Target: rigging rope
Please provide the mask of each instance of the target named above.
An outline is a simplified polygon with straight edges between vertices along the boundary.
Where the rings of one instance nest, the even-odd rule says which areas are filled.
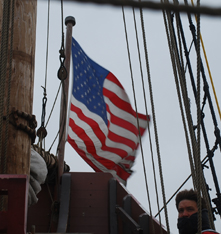
[[[197,52],[197,168],[196,166],[198,173],[198,190],[197,188],[198,194],[198,209],[201,210],[202,208],[201,199],[201,190],[203,195],[203,196],[206,200],[208,205],[208,199],[205,186],[202,169],[200,157],[201,157],[201,150],[200,146],[201,134],[201,127],[200,129],[201,123],[201,119],[202,115],[200,101],[200,91],[201,81],[200,77],[201,71],[201,65],[200,46],[200,14],[197,14],[197,48],[196,46]],[[198,230],[202,231],[202,218],[201,220],[202,215],[200,211],[198,218]],[[214,230],[214,226],[212,221],[210,216],[210,225],[213,225],[212,227]],[[200,4],[200,0],[197,0],[197,5],[199,8]]]
[[[208,193],[206,186],[205,180],[203,174],[202,169],[201,167],[200,175],[197,176],[201,176],[202,188],[202,193],[205,200],[207,204],[207,206],[209,213],[209,219],[211,227],[215,229],[214,226],[213,218],[212,213],[210,202],[209,196]],[[216,126],[216,120],[209,92],[208,87],[205,76],[201,59],[200,57],[200,66],[201,66],[200,70],[202,73],[202,75],[204,83],[204,88],[205,94],[207,97],[209,101],[209,106],[212,114],[212,118],[215,126]],[[188,55],[186,56],[192,84],[193,90],[195,97],[196,101],[197,99],[197,93],[195,85],[191,68]],[[201,126],[202,124],[202,129],[208,156],[210,151],[208,140],[206,134],[204,123],[202,118],[200,122]],[[191,19],[191,17],[188,13],[188,16],[190,24],[190,28],[193,35],[193,40],[195,47],[196,47],[195,30],[193,29],[195,29]],[[185,4],[187,4],[188,6],[187,0],[184,0]],[[195,157],[195,164],[197,163],[197,159]],[[183,38],[183,42],[185,46],[185,41]],[[202,109],[201,112],[201,117],[202,115]],[[211,159],[210,161],[210,166],[211,164]],[[217,136],[216,136],[217,138],[219,137]],[[218,138],[216,141],[217,142]]]
[[[147,53],[147,49],[145,37],[144,27],[142,15],[142,10],[140,14],[141,16],[141,24],[143,28],[142,28],[144,44],[145,54],[146,62],[146,66],[148,75],[148,79],[150,90],[151,101],[153,117],[154,121],[155,131],[155,138],[157,147],[158,159],[159,168],[161,185],[162,190],[163,198],[165,209],[164,208],[165,213],[165,217],[167,226],[168,233],[170,233],[170,231],[168,219],[167,209],[166,205],[165,192],[162,173],[162,168],[160,155],[159,144],[158,140],[156,123],[155,116],[154,106],[152,89],[150,75],[149,63]],[[128,52],[129,62],[131,74],[132,83],[135,105],[136,108],[136,102],[134,86],[132,70],[130,59],[130,55],[128,43],[126,26],[125,21],[124,11],[122,7],[122,9],[124,21],[125,32],[127,44],[127,48]],[[135,30],[137,34],[136,28],[135,17],[135,13],[134,15],[134,18]],[[138,41],[137,43],[138,50],[139,60],[140,58]],[[147,188],[147,192],[148,194],[148,190],[147,181],[146,183]],[[142,68],[141,70],[141,78],[142,76]],[[151,211],[151,207],[149,204],[150,208],[150,212]],[[141,146],[141,152],[142,150],[142,144]],[[149,199],[148,201],[150,202],[149,196],[148,198]],[[161,218],[160,220],[160,225],[161,223]],[[158,209],[159,211],[159,207],[158,205]],[[141,68],[141,63],[140,66]],[[162,228],[161,231],[162,233]]]
[[[45,125],[44,128],[46,128],[48,124],[54,109],[55,105],[57,101],[58,95],[60,91],[61,86],[63,87],[62,82],[63,84],[62,79],[65,79],[65,67],[63,66],[65,58],[64,51],[64,40],[63,21],[63,0],[61,0],[61,16],[62,34],[62,38],[61,47],[59,51],[60,53],[60,59],[61,65],[58,72],[58,76],[61,80],[56,96],[50,112],[49,116]],[[44,109],[43,107],[42,114],[42,118],[45,118],[45,99],[47,94],[46,93],[47,80],[48,54],[49,36],[49,26],[50,4],[50,0],[48,0],[48,15],[47,34],[47,41],[46,58],[46,62],[45,81],[44,94],[43,103]],[[49,153],[54,144],[59,134],[61,126],[60,126],[58,131],[48,151]],[[66,100],[63,101],[66,103]],[[44,119],[43,122],[41,123],[44,123]],[[60,142],[58,145],[59,146]],[[64,129],[64,126],[63,127]],[[62,131],[63,133],[63,130]],[[44,142],[45,144],[45,141]],[[45,147],[44,148],[45,150]]]
[[[187,89],[185,78],[184,74],[183,67],[181,67],[180,60],[178,54],[178,52],[176,48],[175,37],[172,27],[170,18],[170,14],[171,13],[167,12],[167,21],[166,18],[166,14],[164,11],[164,20],[168,39],[168,43],[170,50],[172,65],[173,68],[175,81],[177,89],[179,102],[180,104],[181,114],[183,121],[184,127],[185,125],[184,117],[182,111],[182,106],[179,92],[178,77],[179,77],[184,105],[187,117],[187,121],[190,133],[192,143],[193,151],[193,155],[197,154],[196,153],[196,143],[195,135],[193,131],[193,127],[191,115]],[[190,154],[190,151],[187,132],[185,132],[186,139],[188,150],[189,156],[190,161],[192,157]],[[195,174],[193,166],[191,166],[191,169],[193,177],[193,182],[194,180]],[[186,127],[183,128],[186,129]],[[195,184],[194,181],[193,184]]]
[[[47,30],[47,34],[46,51],[46,59],[45,76],[45,83],[44,88],[42,85],[43,90],[44,90],[43,94],[42,105],[42,112],[41,121],[41,125],[37,132],[37,135],[39,138],[38,144],[40,148],[40,152],[42,152],[43,148],[45,151],[45,138],[47,134],[46,128],[45,125],[46,106],[47,100],[47,79],[48,63],[48,59],[49,35],[49,29],[50,11],[50,0],[48,0],[48,7]],[[44,147],[42,147],[42,142],[44,145]]]
[[[170,15],[168,13],[168,25],[169,23],[170,33],[171,37],[168,37],[169,49],[170,47],[171,55],[171,59],[173,67],[174,73],[175,82],[177,87],[177,91],[179,90],[176,76],[176,72],[178,72],[180,79],[180,83],[184,102],[185,106],[190,134],[192,141],[193,152],[195,164],[196,166],[196,152],[197,154],[196,147],[196,139],[193,130],[192,118],[191,118],[189,102],[187,94],[187,90],[186,85],[183,61],[182,57],[182,53],[180,53],[180,59],[178,55],[178,50],[174,48],[177,48],[175,41],[175,38],[174,31],[172,31],[171,20],[169,20],[170,19]],[[180,34],[183,30],[180,31],[178,23],[181,22],[178,16],[177,18],[177,30],[178,34],[179,44],[180,51],[182,51],[181,46]],[[187,143],[187,148],[188,148],[190,163],[192,160],[192,158],[190,154],[190,150],[188,145],[187,134],[186,129],[185,132]],[[191,169],[193,176],[194,174],[194,168],[192,164]],[[195,183],[194,181],[198,181],[197,180],[193,178],[193,183],[197,186],[197,182]],[[203,190],[206,191],[205,186],[205,181],[202,186],[203,186]],[[165,25],[167,29],[167,25],[165,20]],[[169,32],[167,32],[167,36],[169,36]],[[178,94],[178,99],[180,99],[179,96],[179,91]],[[181,115],[183,116],[182,112],[182,108],[181,111]],[[173,48],[173,52],[172,53],[171,48]],[[184,118],[182,117],[184,124]],[[181,106],[181,102],[179,101],[180,102],[180,106]],[[180,23],[180,27],[181,27],[181,23]],[[202,169],[201,167],[201,171],[202,173]],[[168,29],[165,30],[168,31]],[[172,43],[171,45],[169,44]]]
[[[180,83],[181,83],[181,90],[182,90],[182,93],[185,98],[184,97],[185,109],[188,117],[188,125],[189,125],[190,135],[191,135],[192,143],[193,143],[193,153],[196,155],[196,139],[195,139],[195,135],[194,136],[193,127],[192,127],[192,119],[191,119],[189,103],[187,98],[187,89],[186,89],[186,83],[184,82],[185,81],[184,70],[183,69],[185,68],[183,66],[182,64],[184,63],[182,62],[182,57],[181,57],[181,61],[179,60],[179,57],[177,53],[178,51],[176,49],[172,53],[171,48],[176,48],[176,44],[175,44],[175,35],[173,34],[172,28],[171,28],[171,21],[169,20],[169,18],[170,17],[168,13],[168,24],[169,24],[170,31],[171,37],[170,38],[168,37],[168,43],[169,43],[169,47],[171,52],[171,60],[173,65],[173,70],[174,70],[174,78],[177,80],[177,78],[176,78],[176,67],[177,67],[178,70],[177,70],[180,78]],[[177,84],[177,81],[176,81],[176,84],[177,84],[177,91],[178,91],[178,84]],[[167,25],[165,20],[165,25],[167,29]],[[169,37],[168,29],[166,30]],[[195,158],[195,163],[196,163],[196,156],[194,158]],[[180,37],[178,37],[179,38],[179,43],[180,43]],[[180,30],[178,29],[178,34]],[[176,63],[176,67],[175,67],[175,63]],[[173,43],[170,45],[170,43]],[[176,60],[174,61],[174,59]],[[201,171],[203,170],[201,169]],[[193,179],[193,181],[195,180]],[[174,57],[175,54],[175,57]],[[182,71],[181,68],[182,68]],[[178,95],[179,96],[179,94]],[[191,169],[193,171],[193,170]]]
[[[140,65],[141,81],[142,79],[143,94],[145,105],[146,116],[148,117],[149,116],[148,114],[146,98],[146,94],[144,86],[143,70],[142,69],[141,57],[139,44],[137,26],[136,24],[135,11],[133,7],[133,14],[134,22],[136,37],[138,53],[139,61]],[[145,182],[147,195],[149,207],[150,213],[151,218],[152,216],[152,211],[150,197],[148,185],[147,180],[147,176],[145,164],[143,150],[142,151],[142,160],[144,172]],[[149,135],[150,147],[152,158],[152,162],[154,165],[153,158],[153,152],[151,140],[150,131],[149,121],[147,119],[147,126]],[[144,24],[142,19],[143,19],[142,9],[140,9],[140,11],[141,23],[143,27],[143,23]],[[153,223],[153,219],[151,219],[152,230],[154,234],[155,232]],[[155,166],[153,169],[154,173],[154,178],[156,183]],[[159,206],[159,201],[158,194],[157,192],[157,198],[158,204]],[[160,223],[161,225],[161,222]]]
[[[196,164],[197,184],[197,202],[198,210],[201,211],[202,209],[201,193],[202,187],[202,178],[201,174],[202,170],[200,157],[201,151],[201,147],[200,149],[201,143],[200,145],[201,137],[200,131],[201,129],[201,108],[200,101],[201,85],[200,74],[201,70],[200,43],[200,14],[197,14],[197,44],[196,48],[197,54],[197,145]],[[198,212],[198,233],[201,233],[202,229],[202,213],[200,212]],[[197,0],[197,7],[201,6],[200,5],[200,0]]]
[[[146,66],[148,77],[150,77],[150,71],[148,57],[147,51],[147,47],[145,31],[144,20],[143,15],[143,11],[141,7],[140,9],[140,16],[142,32],[144,48],[144,50],[146,57]],[[157,186],[156,174],[155,167],[153,152],[152,143],[151,138],[149,124],[148,126],[149,142],[151,154],[152,164],[153,171],[154,177],[155,192],[156,194],[157,203],[158,213],[160,209],[159,204],[159,198]],[[143,78],[142,76],[143,92],[145,95],[144,83]],[[159,220],[161,226],[161,217],[159,214]],[[146,94],[144,97],[145,103],[146,103]],[[166,218],[167,216],[167,211],[166,213]],[[145,106],[146,107],[148,105],[145,105]],[[154,105],[154,103],[151,104]],[[158,169],[161,170],[161,168]],[[152,217],[152,212],[151,215]],[[162,228],[161,231],[162,233]],[[168,224],[169,226],[169,223]]]
[[[166,204],[168,204],[180,190],[187,182],[191,177],[192,175],[191,173],[185,180],[173,194],[167,201]],[[205,166],[205,165],[209,159],[208,160],[208,155],[206,155],[202,161],[201,163]],[[163,206],[159,211],[154,217],[157,217],[159,214],[164,208]],[[212,151],[213,151],[216,149],[214,148]]]
[[[177,85],[177,92],[179,93],[179,87],[178,82],[180,82],[181,91],[182,91],[182,96],[187,117],[187,121],[190,133],[192,143],[193,151],[193,156],[195,153],[195,146],[194,148],[195,142],[195,135],[192,126],[193,126],[192,121],[190,109],[190,105],[189,101],[187,88],[184,70],[184,68],[180,61],[177,49],[172,49],[172,61],[174,60],[173,64],[175,73],[176,74],[176,66],[178,74],[176,75],[174,76],[176,85]],[[179,101],[180,103],[181,115],[183,115],[182,120],[183,118],[183,122],[185,133],[185,134],[187,145],[190,163],[192,175],[193,175],[193,183],[195,186],[195,177],[196,179],[195,173],[195,169],[192,162],[192,156],[189,144],[189,142],[186,125],[185,122],[184,116],[182,113],[182,107],[181,100]],[[171,43],[171,48],[176,48],[176,42],[174,33],[172,29],[171,21],[168,19],[169,25],[172,45]],[[169,13],[167,17],[170,17]],[[179,94],[178,93],[178,97],[180,95],[181,98],[181,95]],[[179,29],[178,32],[180,31]],[[181,59],[182,61],[182,56]]]
[[[190,165],[190,169],[191,169],[193,185],[194,187],[196,186],[195,184],[196,178],[194,165],[192,155],[189,138],[187,127],[186,123],[185,118],[183,107],[181,99],[181,95],[179,87],[179,83],[178,79],[175,78],[175,80],[177,88],[178,97],[181,113],[184,129],[186,141],[187,148]],[[180,65],[181,67],[181,75],[182,73],[181,82],[181,87],[184,87],[181,89],[185,90],[186,89],[186,79],[185,74],[183,58],[182,53],[183,50],[181,40],[181,31],[180,26],[181,28],[180,22],[180,18],[178,14],[176,14],[177,29],[179,45],[179,51],[181,63]],[[185,102],[188,103],[188,97],[185,95],[184,95],[182,96],[185,98]],[[175,32],[173,33],[174,37],[175,37]],[[187,90],[186,90],[186,94],[187,94]],[[185,94],[185,92],[184,90],[184,94]]]
[[[182,69],[182,73],[180,73],[181,71],[180,69],[183,68],[183,64],[182,59],[182,54],[180,60],[179,59],[177,52],[177,50],[175,49],[174,53],[176,54],[175,59],[176,57],[178,72],[179,72],[179,77],[181,78],[184,74],[184,73],[183,69]],[[196,145],[194,138],[195,139],[194,133],[192,131],[193,131],[191,126],[193,126],[191,123],[191,125],[189,124],[191,131],[193,133],[191,133],[193,145],[193,149],[195,152],[194,147],[195,149],[194,145]],[[183,84],[185,83],[181,81],[183,80],[184,82],[185,80],[183,77],[180,81],[182,90],[184,91],[186,88],[184,88]],[[172,36],[172,40],[174,44],[175,45],[171,48],[176,48],[174,37]],[[186,98],[184,99],[184,103],[187,103],[188,103]],[[187,107],[189,107],[185,104],[186,111],[187,110],[190,108],[186,108]],[[179,43],[180,45],[180,38],[178,35]],[[190,121],[187,122],[190,123],[191,119],[192,118],[189,118]],[[179,27],[177,30],[179,34]],[[196,162],[196,155],[195,157],[195,164]],[[172,31],[171,30],[171,35],[174,35],[172,33]],[[183,92],[183,94],[186,93],[187,95],[187,92]],[[173,58],[173,54],[171,52],[171,54]],[[175,78],[176,81],[176,76],[174,76]],[[202,168],[200,168],[201,170],[202,173]],[[172,62],[173,64],[173,60],[172,58]],[[190,117],[189,113],[188,116]],[[198,175],[200,173],[200,172],[197,174]],[[190,111],[186,112],[188,113]],[[192,169],[190,170],[194,171]],[[198,176],[196,177],[199,178]],[[186,87],[186,85],[184,86]],[[192,166],[190,167],[192,168]],[[197,182],[196,184],[198,184]],[[173,66],[174,68],[174,65]],[[174,70],[175,72],[175,69]],[[195,156],[195,153],[194,154]],[[194,182],[194,179],[193,180]]]
[[[154,103],[153,98],[152,84],[150,75],[149,62],[147,50],[146,40],[145,39],[145,35],[143,34],[144,45],[145,53],[145,57],[146,63],[147,73],[149,88],[149,92],[150,96],[151,104],[153,119],[154,128],[155,136],[156,147],[157,149],[158,162],[160,177],[161,186],[162,190],[163,201],[165,208],[164,210],[165,214],[166,224],[168,233],[170,233],[170,229],[169,225],[167,208],[166,203],[165,191],[163,178],[162,171],[162,167],[160,153],[158,136],[157,129],[156,120]],[[142,31],[143,33],[145,32],[143,31]]]
[[[46,51],[46,62],[45,77],[45,87],[44,85],[45,92],[46,94],[47,83],[47,79],[48,63],[48,58],[49,42],[49,29],[50,13],[50,0],[48,0],[48,12],[47,27],[47,36]]]
[[[203,40],[202,35],[200,32],[200,38],[203,51],[205,60],[206,62],[208,72],[210,79],[211,84],[213,91],[217,107],[220,118],[221,121],[221,113],[218,100],[217,97],[214,85],[212,76],[209,64],[207,57],[207,56]],[[193,0],[191,0],[192,6],[194,6]],[[195,19],[197,23],[197,18],[195,15]]]
[[[62,82],[60,82],[60,84],[55,98],[54,102],[52,106],[52,108],[47,121],[45,125],[46,128],[47,126],[49,121],[55,106],[58,96],[58,94],[59,94]]]
[[[188,109],[188,123],[190,122],[189,128],[193,129],[192,128],[192,120],[190,112],[190,108],[188,95],[186,81],[184,69],[184,66],[182,54],[180,54],[180,60],[179,57],[178,52],[176,49],[174,50],[175,55],[176,61],[176,65],[175,64],[173,65],[178,67],[179,80],[175,76],[175,81],[177,88],[178,97],[180,105],[181,112],[184,129],[186,140],[187,147],[190,164],[191,171],[193,180],[193,184],[195,188],[196,175],[195,177],[195,170],[193,162],[189,139],[188,134],[183,107],[182,106],[181,96],[179,86],[179,82],[180,80],[181,92],[182,90],[182,95],[184,102],[185,110],[187,111]],[[180,40],[180,28],[178,24],[177,22],[177,24],[178,37],[179,43],[180,51],[182,51],[182,48]],[[176,48],[175,35],[175,31],[173,34],[171,31],[171,35],[173,42],[173,43],[171,47],[172,48]],[[194,140],[194,134],[192,130],[192,137]],[[176,13],[176,19],[178,18]],[[169,26],[172,28],[172,25]]]

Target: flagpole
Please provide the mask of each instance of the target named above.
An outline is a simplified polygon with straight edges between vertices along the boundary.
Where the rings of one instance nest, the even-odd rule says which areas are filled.
[[[71,50],[72,42],[72,28],[75,24],[75,18],[71,16],[69,16],[65,18],[66,32],[66,38],[65,53],[66,59],[65,57],[64,65],[67,71],[67,77],[64,81],[64,85],[62,91],[61,97],[60,112],[60,125],[59,123],[60,129],[59,138],[58,157],[58,185],[60,184],[60,180],[64,170],[64,159],[65,145],[66,127],[67,109],[68,104],[67,103],[68,99],[69,83],[70,63]]]

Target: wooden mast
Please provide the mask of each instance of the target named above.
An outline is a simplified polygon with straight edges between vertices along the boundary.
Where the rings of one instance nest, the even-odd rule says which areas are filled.
[[[12,53],[12,58],[11,91],[9,108],[10,120],[8,127],[8,139],[4,139],[4,133],[2,137],[1,161],[4,157],[3,147],[7,144],[6,164],[6,168],[1,170],[6,174],[24,174],[28,175],[30,170],[30,152],[31,138],[28,130],[30,126],[30,119],[32,115],[33,97],[34,74],[35,52],[36,28],[37,6],[37,0],[31,0],[25,1],[23,0],[15,0],[14,17],[14,24],[13,31],[14,37]],[[7,61],[7,69],[4,100],[3,116],[6,116],[8,91],[9,69],[9,55]],[[3,20],[3,10],[7,2],[14,2],[7,0],[0,0],[0,17],[1,37],[3,34],[2,22]],[[12,34],[11,23],[9,23],[9,42]],[[7,122],[3,119],[3,131]],[[3,48],[3,43],[1,43],[1,48]],[[9,7],[10,13],[11,11],[11,7]]]

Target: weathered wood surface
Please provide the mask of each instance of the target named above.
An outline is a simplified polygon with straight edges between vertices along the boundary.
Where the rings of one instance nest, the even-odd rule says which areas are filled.
[[[26,113],[32,115],[33,96],[34,74],[35,52],[36,25],[37,7],[37,0],[15,0],[14,27],[13,26],[14,34],[12,65],[11,88],[9,111],[9,114],[15,106],[15,109]],[[29,174],[30,166],[30,150],[31,140],[28,134],[23,131],[17,129],[10,123],[8,132],[9,134],[7,145],[8,143],[7,152],[7,165],[6,174]],[[4,115],[6,115],[8,82],[8,70],[9,66],[7,63],[7,73],[5,89],[4,108]],[[0,0],[0,22],[1,36],[2,34],[2,28],[3,6],[4,0]],[[18,122],[28,126],[28,121],[19,117]],[[3,137],[2,149],[6,143],[5,139]],[[12,34],[10,29],[9,36]],[[3,121],[3,126],[5,125],[5,121]],[[1,156],[2,159],[3,152]]]

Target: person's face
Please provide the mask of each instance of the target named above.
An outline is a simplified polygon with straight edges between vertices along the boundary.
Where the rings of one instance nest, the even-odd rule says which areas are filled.
[[[195,201],[189,200],[183,200],[179,202],[178,209],[178,218],[186,217],[190,217],[193,214],[197,212],[198,212],[198,210],[197,203]]]

